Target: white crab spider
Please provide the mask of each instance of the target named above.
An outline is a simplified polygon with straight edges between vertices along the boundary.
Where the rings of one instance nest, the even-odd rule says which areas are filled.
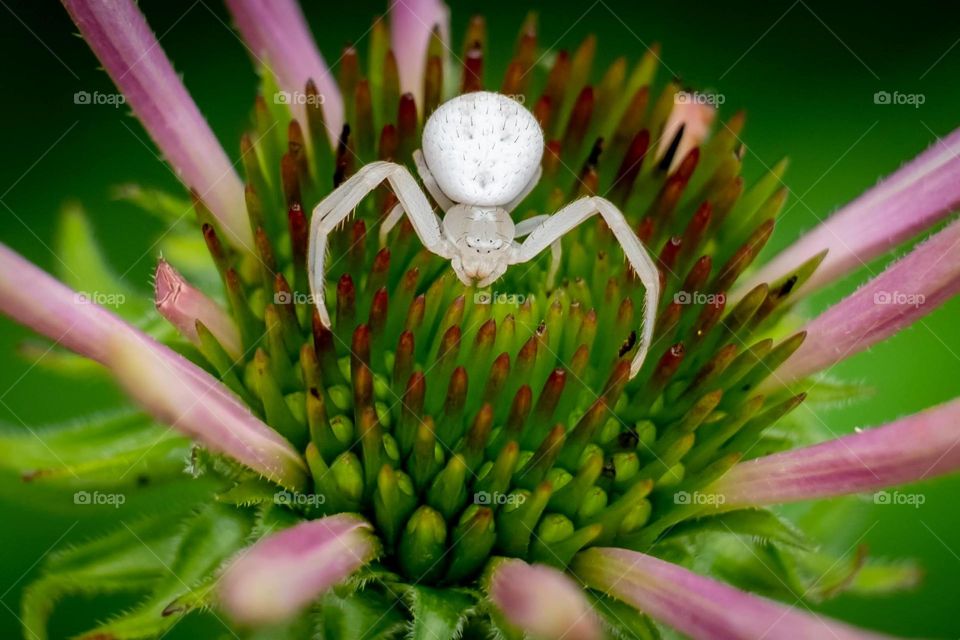
[[[310,285],[322,323],[331,326],[324,298],[324,264],[329,234],[346,219],[364,197],[387,179],[399,202],[381,224],[380,243],[405,212],[419,238],[428,250],[450,261],[455,274],[468,286],[485,287],[501,276],[509,266],[531,260],[549,246],[554,250],[549,275],[551,283],[559,265],[560,237],[595,214],[600,214],[615,236],[646,290],[640,344],[631,364],[631,378],[637,374],[650,348],[660,293],[658,268],[620,211],[604,197],[585,197],[569,204],[552,215],[539,215],[515,224],[509,214],[540,180],[544,138],[538,122],[525,107],[504,95],[488,92],[475,92],[459,96],[439,106],[428,119],[423,130],[423,150],[414,153],[417,170],[427,190],[445,213],[441,221],[411,173],[402,165],[382,161],[365,165],[317,205],[312,214],[308,263]]]

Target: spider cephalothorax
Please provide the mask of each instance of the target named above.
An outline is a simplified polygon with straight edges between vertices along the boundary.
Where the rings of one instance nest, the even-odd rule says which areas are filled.
[[[324,301],[324,262],[328,235],[349,215],[363,197],[387,179],[399,202],[380,226],[381,241],[405,212],[421,241],[428,250],[451,261],[451,266],[460,280],[469,286],[486,287],[505,273],[508,266],[529,261],[551,246],[553,255],[548,281],[552,283],[559,264],[561,236],[595,214],[600,214],[620,244],[631,267],[635,270],[646,290],[642,338],[631,366],[631,375],[638,373],[652,340],[654,319],[659,297],[658,269],[618,208],[604,198],[595,196],[578,199],[551,215],[538,215],[515,224],[509,215],[539,182],[544,144],[543,132],[533,114],[508,96],[490,92],[475,92],[461,95],[439,106],[428,119],[423,129],[423,151],[414,151],[414,159],[424,186],[445,215],[441,220],[409,171],[403,165],[387,162],[368,163],[316,206],[312,220],[309,263],[311,283],[321,320],[329,327],[330,322]]]

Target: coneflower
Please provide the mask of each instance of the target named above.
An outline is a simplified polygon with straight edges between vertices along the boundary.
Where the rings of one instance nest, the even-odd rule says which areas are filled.
[[[125,487],[130,473],[183,489],[185,505],[47,558],[42,577],[26,590],[21,613],[29,637],[43,638],[55,599],[72,592],[139,592],[148,598],[82,638],[159,638],[190,611],[211,611],[237,632],[273,638],[510,638],[581,639],[658,637],[660,624],[696,638],[876,637],[839,622],[725,584],[694,561],[718,534],[761,538],[775,553],[792,558],[809,552],[805,535],[765,506],[878,489],[953,472],[960,466],[957,401],[834,441],[811,445],[769,435],[769,429],[802,403],[818,372],[904,328],[960,290],[959,223],[954,222],[796,334],[783,319],[799,297],[946,217],[960,200],[958,132],[825,222],[765,267],[755,265],[785,200],[780,164],[753,185],[740,177],[742,112],[715,128],[716,110],[688,86],[655,83],[659,50],[594,70],[595,39],[545,58],[533,15],[523,24],[507,70],[486,68],[486,20],[473,18],[461,46],[451,44],[447,8],[438,0],[399,0],[373,24],[368,52],[348,47],[331,73],[293,0],[228,0],[228,6],[263,78],[250,129],[240,142],[240,173],[230,164],[132,0],[64,0],[65,7],[191,195],[196,222],[170,231],[183,246],[204,247],[212,260],[158,261],[155,279],[156,322],[127,323],[0,246],[0,310],[61,345],[106,367],[142,411],[102,417],[56,434],[69,456],[42,467],[23,440],[23,478],[82,487]],[[412,167],[424,120],[447,98],[481,89],[499,91],[527,104],[545,132],[543,179],[515,211],[515,220],[551,212],[577,196],[602,195],[618,205],[658,261],[663,291],[651,354],[637,376],[629,376],[646,294],[604,223],[585,224],[564,238],[559,276],[548,283],[549,256],[512,269],[487,292],[462,286],[445,261],[427,252],[406,220],[381,239],[378,225],[397,202],[386,186],[371,194],[329,241],[327,305],[333,328],[323,326],[309,291],[306,257],[312,207],[365,163],[385,159]],[[877,563],[872,577],[887,590],[911,585],[917,572]],[[135,188],[126,195],[156,209],[164,206]],[[796,583],[785,562],[783,584]]]

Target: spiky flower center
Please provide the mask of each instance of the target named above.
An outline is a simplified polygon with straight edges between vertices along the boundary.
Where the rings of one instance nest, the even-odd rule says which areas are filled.
[[[272,100],[270,77],[255,108],[255,128],[243,141],[248,211],[256,242],[256,256],[229,251],[200,205],[204,234],[243,337],[244,365],[237,370],[212,338],[205,340],[204,356],[267,422],[305,452],[313,477],[311,491],[258,507],[307,518],[356,511],[373,521],[384,548],[382,567],[416,583],[470,583],[493,554],[565,567],[577,551],[596,544],[649,550],[672,525],[702,513],[710,501],[699,490],[739,460],[777,446],[762,437],[765,429],[799,403],[803,397],[763,398],[752,390],[801,344],[802,334],[777,345],[759,337],[778,319],[792,288],[814,268],[813,262],[770,288],[763,284],[729,307],[725,295],[767,242],[785,193],[771,177],[745,190],[738,151],[742,114],[729,119],[703,147],[690,142],[691,133],[667,125],[682,92],[676,83],[652,90],[656,54],[649,51],[628,77],[622,59],[591,85],[592,38],[571,55],[560,51],[545,77],[534,64],[535,32],[526,24],[503,82],[497,87],[483,70],[481,21],[471,23],[460,89],[467,93],[488,86],[530,105],[547,138],[542,180],[513,214],[516,221],[555,210],[583,195],[602,195],[621,208],[639,237],[659,259],[663,288],[654,348],[639,376],[628,379],[645,290],[626,268],[620,248],[603,222],[585,224],[563,238],[563,260],[555,289],[547,289],[547,257],[511,268],[489,291],[460,285],[447,263],[424,249],[406,220],[378,247],[377,225],[397,201],[386,186],[369,195],[330,240],[327,299],[334,308],[332,331],[320,324],[306,280],[307,227],[310,209],[361,165],[379,159],[407,164],[414,171],[411,152],[419,147],[422,123],[441,101],[444,69],[436,42],[429,48],[423,105],[400,93],[393,57],[369,60],[370,76],[362,78],[356,49],[346,50],[339,69],[348,121],[334,151],[326,140],[322,102],[312,84],[306,87],[306,122],[291,121],[287,106]]]

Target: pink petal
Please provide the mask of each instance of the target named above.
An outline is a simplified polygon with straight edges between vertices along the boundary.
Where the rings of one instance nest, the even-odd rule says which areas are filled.
[[[234,619],[243,624],[256,625],[280,622],[292,616],[333,586],[343,581],[377,555],[378,548],[369,524],[357,516],[342,514],[300,524],[262,539],[239,555],[227,568],[220,581],[220,600],[223,607]]]
[[[712,124],[716,114],[716,108],[711,104],[700,99],[709,96],[693,93],[681,92],[676,95],[674,106],[670,113],[663,130],[658,147],[657,158],[661,158],[666,152],[681,126],[684,130],[670,167],[671,171],[677,167],[690,150],[701,145],[709,136]]]
[[[593,548],[576,555],[572,569],[588,586],[606,593],[637,608],[658,621],[692,638],[735,640],[812,640],[816,639],[847,640],[887,637],[855,628],[809,611],[804,611],[741,591],[673,564],[642,553],[616,548]]]
[[[807,336],[802,346],[766,382],[767,388],[789,383],[831,366],[891,336],[931,312],[948,299],[960,292],[960,219],[918,246],[908,255],[892,265],[853,294],[821,314],[806,327]]]
[[[296,0],[227,0],[226,4],[234,18],[237,27],[257,61],[268,66],[277,78],[280,88],[293,96],[290,105],[296,119],[302,123],[306,122],[305,104],[295,96],[303,96],[308,80],[313,80],[323,101],[322,105],[330,139],[336,142],[342,129],[344,115],[343,104],[338,85],[318,49]]]
[[[63,346],[82,355],[102,363],[106,360],[109,336],[115,332],[136,331],[120,319],[94,303],[85,295],[78,293],[56,280],[5,245],[0,244],[0,311]]]
[[[745,292],[762,282],[772,282],[824,249],[830,249],[825,260],[801,290],[808,293],[832,282],[857,269],[940,220],[960,206],[960,128],[945,137],[886,179],[834,214],[768,263],[738,290]]]
[[[707,490],[712,494],[723,496],[725,509],[776,504],[876,490],[947,474],[960,469],[960,398],[880,427],[869,429],[816,445],[764,457],[739,464]]]
[[[402,92],[414,94],[418,105],[422,105],[427,50],[434,27],[439,26],[440,35],[445,45],[444,56],[449,50],[450,36],[449,9],[445,3],[440,0],[392,0],[390,4],[390,20],[392,49],[396,58]]]
[[[200,291],[193,287],[171,266],[161,258],[155,272],[155,303],[158,310],[181,334],[198,346],[200,342],[195,323],[199,320],[204,324],[232,358],[237,361],[243,353],[239,329],[229,314],[216,303]]]
[[[491,599],[510,623],[537,638],[564,640],[598,640],[603,637],[598,621],[581,588],[571,578],[554,568],[543,565],[530,565],[520,560],[506,560],[497,564],[490,578],[489,593]]]
[[[59,282],[0,243],[0,311],[62,345],[108,367],[123,386],[157,418],[199,441],[210,450],[228,455],[275,482],[288,487],[302,487],[306,481],[306,467],[300,456],[284,438],[250,413],[249,409],[216,380],[200,368]]]
[[[233,245],[252,248],[252,237],[245,208],[243,186],[232,165],[179,78],[140,11],[132,0],[62,0],[65,6],[84,37],[184,185],[196,192],[220,223]]]
[[[167,424],[202,444],[208,450],[229,456],[272,481],[289,488],[302,488],[306,483],[306,468],[302,458],[287,440],[252,414],[248,408],[218,381],[189,361],[145,335],[126,332],[111,337],[107,365],[128,394],[159,421]]]

